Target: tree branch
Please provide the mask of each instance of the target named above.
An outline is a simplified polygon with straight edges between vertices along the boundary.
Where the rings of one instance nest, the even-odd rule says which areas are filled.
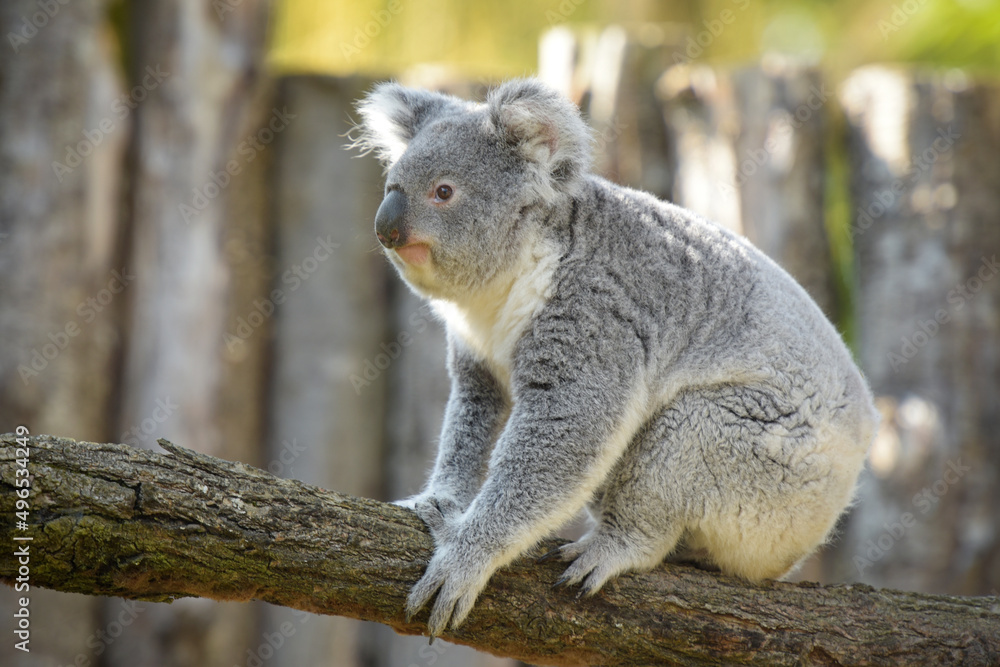
[[[434,543],[420,520],[406,509],[277,478],[255,468],[198,454],[162,441],[166,455],[115,444],[95,444],[45,436],[29,437],[30,506],[27,531],[16,528],[16,472],[23,457],[13,434],[0,436],[0,537],[4,542],[0,579],[13,586],[19,567],[13,548],[30,546],[30,584],[63,591],[160,601],[191,595],[225,601],[259,599],[294,608],[379,622],[407,635],[425,631],[426,611],[409,624],[403,618],[404,599],[430,558]],[[574,590],[551,589],[564,565],[523,558],[494,576],[465,624],[442,638],[496,654],[544,665],[728,664],[763,665],[817,664],[822,665],[1000,664],[1000,602],[995,598],[958,598],[873,589],[862,585],[828,587],[770,582],[757,586],[683,566],[667,565],[647,574],[623,576],[592,598],[576,599]],[[550,540],[538,548],[537,555],[555,546]],[[32,536],[31,542],[15,542],[14,536]]]

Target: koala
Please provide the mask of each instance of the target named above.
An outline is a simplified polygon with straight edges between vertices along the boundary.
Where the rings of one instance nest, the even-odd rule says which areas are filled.
[[[502,83],[481,104],[393,83],[379,84],[360,103],[354,146],[377,155],[386,170],[384,197],[375,217],[375,231],[388,259],[411,289],[427,300],[446,325],[451,386],[436,460],[424,491],[397,503],[415,510],[431,529],[436,551],[405,604],[408,619],[435,598],[428,624],[431,637],[463,622],[492,575],[586,508],[593,525],[582,538],[547,555],[570,563],[558,582],[592,595],[617,574],[651,569],[669,557],[681,557],[751,582],[784,576],[827,540],[839,516],[850,502],[878,422],[870,390],[834,327],[794,279],[746,240],[679,207],[589,173],[591,134],[575,105],[534,79]]]

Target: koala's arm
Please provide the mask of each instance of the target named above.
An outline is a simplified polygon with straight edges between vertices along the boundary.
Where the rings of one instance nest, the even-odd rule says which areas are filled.
[[[419,494],[396,503],[413,509],[420,502],[432,499],[442,502],[454,502],[462,511],[472,502],[484,478],[489,456],[509,409],[509,402],[502,387],[487,367],[473,356],[460,342],[450,340],[448,368],[452,383],[451,390],[444,417],[440,442],[434,467],[424,490]]]
[[[598,317],[583,323],[567,322],[565,318],[553,318],[550,327],[537,325],[521,345],[511,382],[515,404],[490,458],[488,478],[465,513],[434,516],[426,508],[421,515],[434,531],[437,548],[428,569],[409,597],[407,610],[412,616],[440,588],[428,625],[432,636],[441,633],[451,619],[456,626],[463,620],[493,573],[574,515],[587,502],[622,452],[640,420],[634,405],[643,401],[636,383],[642,361],[641,345],[623,345],[629,338],[627,331],[615,331]]]

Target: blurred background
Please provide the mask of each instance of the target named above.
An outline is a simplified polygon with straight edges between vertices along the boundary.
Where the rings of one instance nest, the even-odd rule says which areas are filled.
[[[431,463],[447,390],[442,329],[391,273],[371,230],[383,183],[378,165],[345,149],[358,97],[386,77],[480,99],[491,83],[511,76],[538,75],[577,102],[596,131],[594,169],[612,179],[656,193],[746,235],[799,279],[843,333],[874,388],[884,419],[853,509],[832,545],[806,564],[797,578],[966,595],[1000,595],[1000,215],[1000,5],[992,0],[734,0],[624,1],[284,0],[5,0],[0,12],[0,427],[153,448],[157,438],[343,492],[390,500],[418,491]],[[440,642],[398,637],[384,627],[268,606],[184,599],[167,606],[32,590],[32,654],[0,644],[2,665],[469,666],[514,664]],[[2,589],[0,608],[12,607],[13,590]]]

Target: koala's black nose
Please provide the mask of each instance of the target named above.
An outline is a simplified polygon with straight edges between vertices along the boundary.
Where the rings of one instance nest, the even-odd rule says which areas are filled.
[[[406,209],[406,198],[401,190],[393,189],[386,195],[377,212],[375,220],[375,228],[378,239],[383,246],[390,249],[406,245],[408,233],[403,220]]]

